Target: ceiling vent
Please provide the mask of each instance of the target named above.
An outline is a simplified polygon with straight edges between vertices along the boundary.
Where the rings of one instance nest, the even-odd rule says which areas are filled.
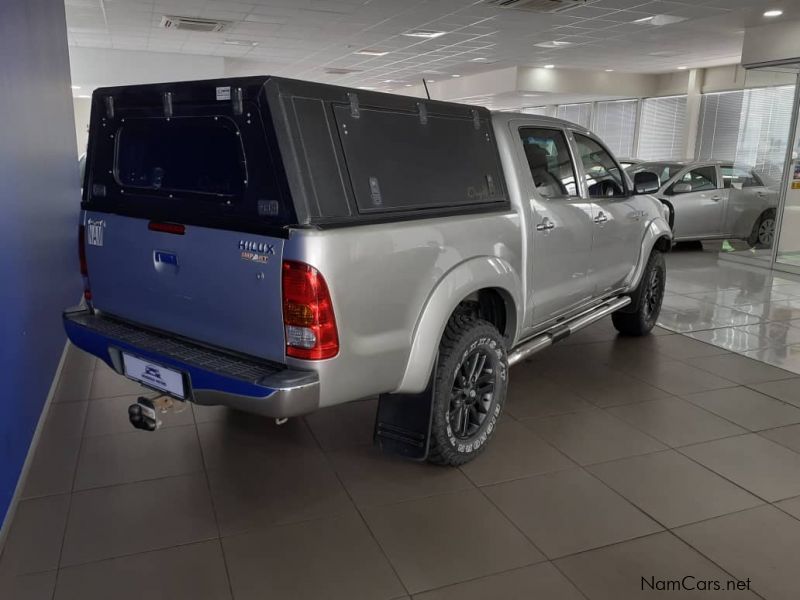
[[[164,29],[197,32],[219,32],[225,30],[230,24],[229,22],[217,20],[194,17],[168,16],[163,16],[160,25]]]
[[[589,4],[589,0],[485,0],[487,4],[502,8],[514,9],[540,13],[558,13]]]
[[[329,67],[324,69],[325,74],[338,75],[345,75],[354,73],[362,71],[361,69],[339,68],[333,67]]]

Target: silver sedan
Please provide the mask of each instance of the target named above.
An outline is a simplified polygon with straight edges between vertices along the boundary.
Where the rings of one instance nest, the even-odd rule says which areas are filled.
[[[774,241],[776,210],[778,199],[778,189],[766,185],[762,177],[751,169],[725,162],[679,161],[645,162],[630,166],[627,171],[631,179],[637,172],[648,171],[658,175],[661,186],[655,195],[670,208],[670,221],[676,241],[685,241],[732,238],[745,240],[753,247],[770,247]]]

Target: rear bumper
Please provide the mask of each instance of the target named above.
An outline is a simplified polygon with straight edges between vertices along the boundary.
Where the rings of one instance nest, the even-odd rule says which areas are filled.
[[[114,318],[94,313],[85,309],[75,309],[64,312],[63,320],[67,336],[74,345],[99,358],[122,375],[122,351],[185,373],[188,381],[187,399],[200,405],[223,405],[239,410],[271,417],[292,417],[312,412],[319,407],[319,379],[316,372],[295,370],[225,353],[154,331]]]

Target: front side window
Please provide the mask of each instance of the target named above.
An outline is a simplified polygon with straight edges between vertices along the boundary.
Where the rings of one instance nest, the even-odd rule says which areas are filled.
[[[173,119],[159,118],[127,118],[119,131],[116,155],[116,176],[122,186],[158,191],[195,193],[227,197],[239,197],[243,193],[246,177],[242,146],[236,125],[228,119],[208,117],[182,117]]]
[[[526,127],[520,129],[520,136],[536,190],[542,197],[549,198],[576,196],[576,182],[575,173],[565,135],[562,131],[550,129]]]
[[[716,168],[713,165],[694,169],[687,172],[673,185],[675,193],[682,193],[717,190]]]
[[[575,133],[575,138],[583,167],[590,197],[618,197],[625,196],[626,190],[621,169],[608,152],[596,141],[588,137]]]

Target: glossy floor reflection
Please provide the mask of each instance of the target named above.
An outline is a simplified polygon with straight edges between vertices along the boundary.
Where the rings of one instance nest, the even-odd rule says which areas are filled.
[[[800,374],[800,278],[785,273],[773,272],[746,265],[718,259],[712,246],[708,245],[706,250],[677,250],[668,255],[667,293],[659,322],[662,327],[730,351]]]
[[[666,593],[677,598],[786,599],[800,597],[796,551],[800,544],[800,377],[773,364],[789,366],[798,336],[793,318],[800,284],[785,277],[716,262],[716,252],[677,252],[668,256],[668,300],[659,329],[643,338],[620,338],[607,318],[511,369],[508,398],[494,438],[480,457],[461,468],[441,468],[382,455],[370,442],[377,400],[368,399],[330,408],[279,426],[271,420],[217,408],[192,407],[164,416],[164,427],[152,434],[129,428],[126,409],[140,389],[85,354],[70,349],[0,562],[0,598],[18,600],[250,600],[355,599],[484,600],[622,600],[654,597],[641,578],[751,581],[751,591],[711,593],[697,590]]]

